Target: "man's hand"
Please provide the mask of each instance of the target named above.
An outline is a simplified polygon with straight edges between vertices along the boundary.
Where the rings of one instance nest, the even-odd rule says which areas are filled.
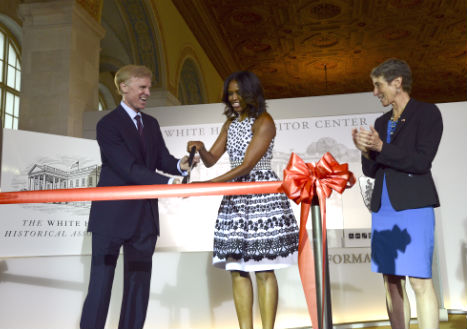
[[[184,156],[180,161],[180,169],[185,170],[183,171],[187,171],[191,168],[190,167],[188,163],[188,156]]]
[[[199,156],[195,156],[193,159],[193,162],[191,167],[189,165],[188,161],[189,157],[188,156],[184,156],[180,161],[180,169],[190,172],[191,168],[194,167],[199,163]]]
[[[179,178],[175,178],[173,179],[171,184],[181,184],[181,180]]]

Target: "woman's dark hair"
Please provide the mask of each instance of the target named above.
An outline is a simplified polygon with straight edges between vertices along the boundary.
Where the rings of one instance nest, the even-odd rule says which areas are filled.
[[[236,81],[239,88],[239,93],[246,105],[247,116],[257,118],[260,114],[266,111],[266,103],[264,97],[263,88],[257,76],[253,73],[249,71],[237,71],[239,72],[232,73],[224,82],[222,101],[226,106],[224,113],[228,119],[232,119],[238,116],[238,113],[234,111],[229,101],[229,97],[228,88],[231,81]]]
[[[398,77],[402,77],[402,89],[410,94],[412,87],[412,73],[410,68],[408,64],[403,60],[395,58],[390,58],[377,66],[372,70],[370,76],[376,78],[383,77],[386,82],[390,83]]]

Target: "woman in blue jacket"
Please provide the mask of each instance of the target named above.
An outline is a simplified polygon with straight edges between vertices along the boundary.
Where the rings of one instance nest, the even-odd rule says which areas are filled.
[[[376,179],[371,201],[372,223],[372,271],[383,274],[386,291],[387,309],[392,328],[409,328],[410,316],[410,307],[405,288],[406,277],[408,277],[416,297],[418,322],[420,328],[439,328],[438,303],[432,280],[432,263],[435,221],[433,208],[439,206],[439,200],[431,172],[431,167],[441,139],[443,127],[441,114],[436,105],[420,102],[410,97],[412,77],[410,68],[406,62],[398,59],[389,59],[373,69],[371,73],[374,88],[373,93],[383,105],[393,108],[375,120],[375,125],[368,130],[362,128],[353,130],[352,135],[355,145],[362,153],[363,174]]]

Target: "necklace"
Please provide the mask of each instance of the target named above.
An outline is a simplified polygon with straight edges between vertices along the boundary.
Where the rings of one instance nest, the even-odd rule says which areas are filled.
[[[397,115],[396,116],[396,112],[393,105],[392,110],[391,122],[392,121],[393,121],[397,122],[404,111],[407,104],[407,103],[401,107],[398,106],[398,108],[401,108],[400,112],[399,110]],[[396,105],[395,103],[394,105]]]
[[[396,120],[393,114],[390,119],[388,123],[387,132],[387,141],[389,144],[395,131],[399,120],[399,116]]]
[[[391,138],[392,140],[392,135],[393,135],[395,131],[400,118],[407,104],[406,102],[405,104],[399,112],[397,116],[396,115],[394,108],[393,106],[392,110],[392,114],[390,119],[388,123],[387,132],[387,142],[390,143]],[[402,122],[405,122],[405,119],[402,119]]]

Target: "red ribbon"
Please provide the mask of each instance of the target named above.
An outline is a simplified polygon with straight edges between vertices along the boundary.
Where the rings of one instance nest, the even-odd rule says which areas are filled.
[[[282,187],[287,196],[297,204],[301,204],[298,265],[303,288],[313,328],[318,328],[318,317],[318,313],[316,299],[316,286],[314,264],[314,259],[309,240],[306,225],[313,198],[317,195],[319,202],[322,222],[323,250],[323,262],[322,275],[323,279],[322,296],[323,296],[322,305],[324,305],[325,270],[326,258],[326,199],[331,195],[333,190],[342,194],[344,190],[353,186],[355,182],[355,178],[352,172],[348,171],[348,164],[339,164],[329,152],[326,152],[316,165],[313,163],[306,163],[296,154],[292,153],[287,166],[284,170],[284,176]],[[322,323],[320,323],[319,328],[322,328]],[[321,319],[323,319],[323,313],[321,313]]]
[[[280,193],[283,192],[280,181],[275,181],[271,182],[226,183],[199,183],[167,185],[145,185],[123,186],[100,187],[48,190],[9,192],[4,192],[0,193],[0,204],[40,203],[82,201],[126,200],[141,199],[151,199],[158,198],[221,195]]]

